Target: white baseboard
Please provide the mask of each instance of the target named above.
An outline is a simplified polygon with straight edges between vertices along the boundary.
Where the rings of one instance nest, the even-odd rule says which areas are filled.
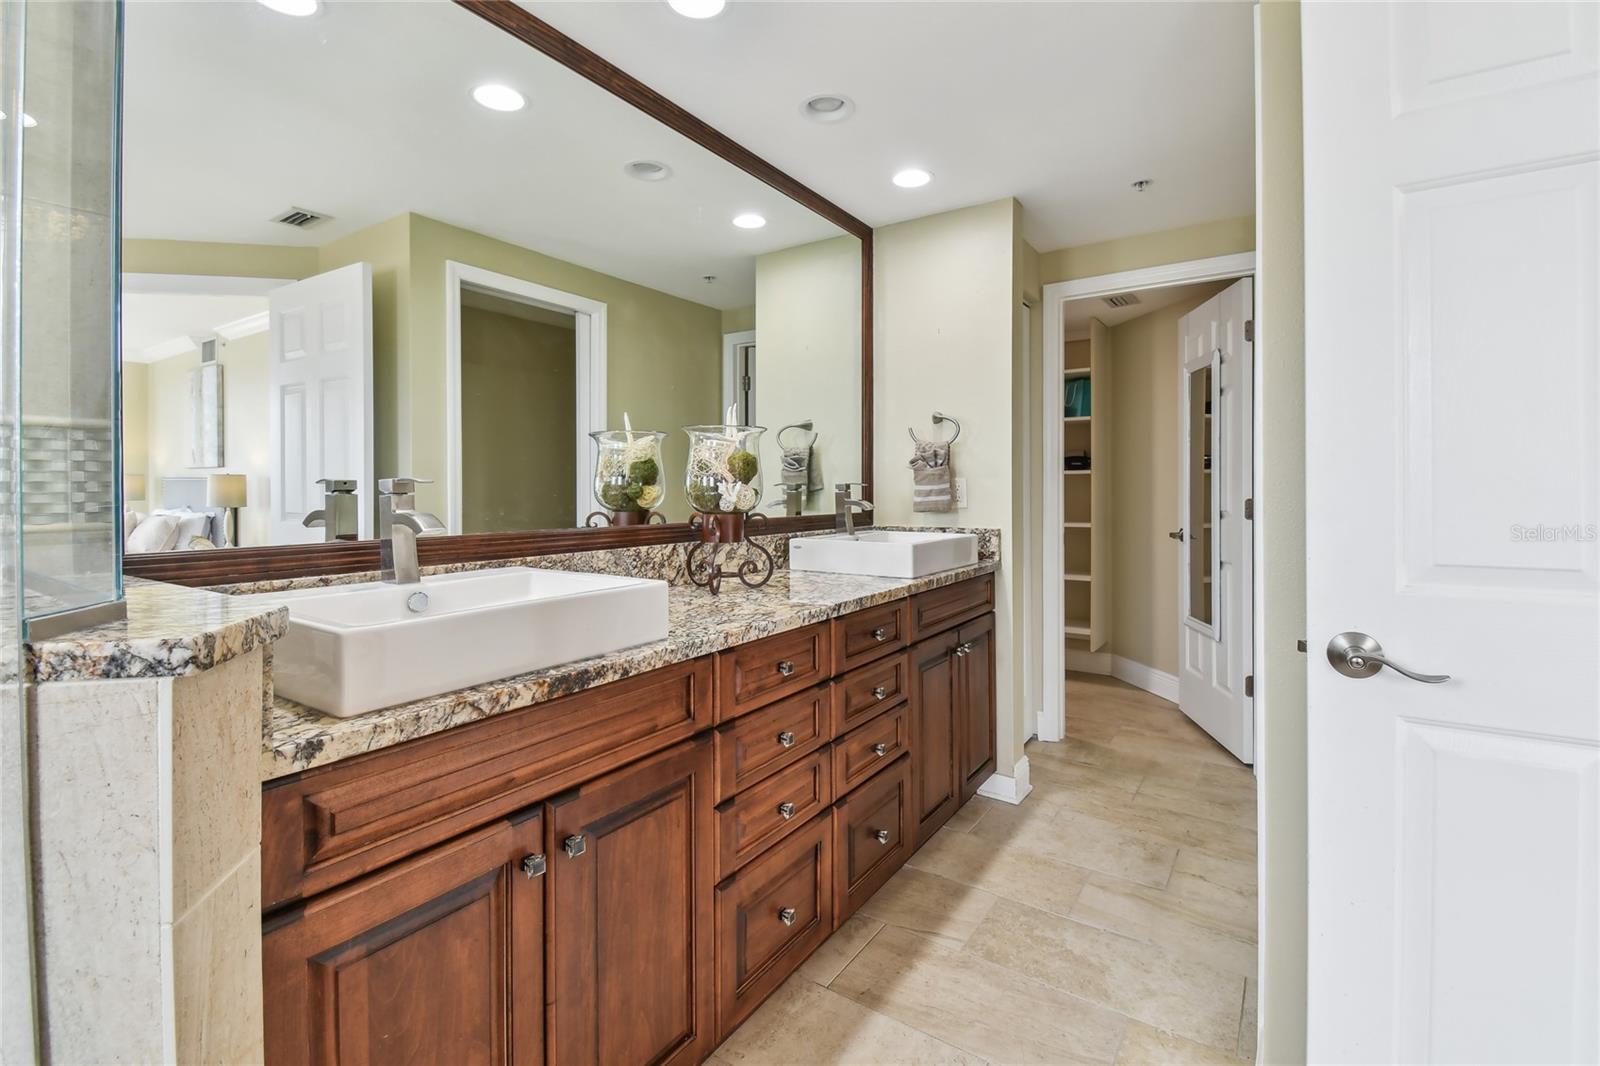
[[[1121,656],[1114,656],[1110,675],[1116,678],[1175,704],[1179,701],[1179,679],[1174,675]]]
[[[1010,776],[997,773],[990,776],[978,789],[978,795],[1013,805],[1020,804],[1031,791],[1029,760],[1024,755],[1018,762]]]
[[[1106,675],[1111,675],[1113,671],[1113,656],[1107,652],[1092,652],[1070,649],[1066,649],[1065,656],[1066,669],[1070,671]]]

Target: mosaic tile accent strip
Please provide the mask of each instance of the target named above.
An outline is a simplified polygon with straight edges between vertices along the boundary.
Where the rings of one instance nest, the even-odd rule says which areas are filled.
[[[23,527],[105,525],[114,519],[116,494],[114,426],[101,420],[36,420],[23,418],[20,465],[23,494]],[[0,469],[12,469],[17,459],[10,426],[0,426]],[[9,501],[0,500],[0,507],[9,508]]]

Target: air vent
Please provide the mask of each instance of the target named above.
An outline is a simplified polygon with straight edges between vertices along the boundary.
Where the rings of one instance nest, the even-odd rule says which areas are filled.
[[[1135,293],[1126,293],[1104,297],[1104,303],[1110,307],[1115,308],[1120,308],[1137,304],[1141,302]]]
[[[291,207],[274,218],[275,222],[303,229],[310,228],[328,220],[331,216],[326,215],[296,207]]]

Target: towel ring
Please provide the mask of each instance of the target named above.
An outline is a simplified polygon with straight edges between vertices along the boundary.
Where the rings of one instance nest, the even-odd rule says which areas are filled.
[[[961,426],[958,420],[935,410],[932,415],[932,421],[934,425],[939,425],[945,422],[949,422],[955,426],[955,432],[948,441],[940,442],[949,445],[955,443],[961,433]],[[912,440],[916,443],[921,444],[925,442],[917,436],[914,430],[908,427],[908,432]]]
[[[784,434],[789,431],[797,429],[809,433],[812,440],[807,444],[808,448],[810,443],[814,443],[818,435],[813,429],[813,421],[810,419],[787,425],[780,428],[775,436],[780,448],[798,447],[785,443]]]

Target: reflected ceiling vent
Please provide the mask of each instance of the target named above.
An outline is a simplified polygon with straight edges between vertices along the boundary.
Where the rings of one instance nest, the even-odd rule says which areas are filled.
[[[1103,297],[1105,304],[1113,308],[1120,308],[1135,305],[1141,302],[1136,293],[1126,293]]]
[[[658,161],[641,159],[627,163],[624,168],[624,172],[629,176],[642,181],[655,182],[665,180],[671,176],[673,170],[667,165]]]
[[[329,220],[331,216],[297,207],[291,207],[273,218],[272,221],[301,229],[311,228]]]

